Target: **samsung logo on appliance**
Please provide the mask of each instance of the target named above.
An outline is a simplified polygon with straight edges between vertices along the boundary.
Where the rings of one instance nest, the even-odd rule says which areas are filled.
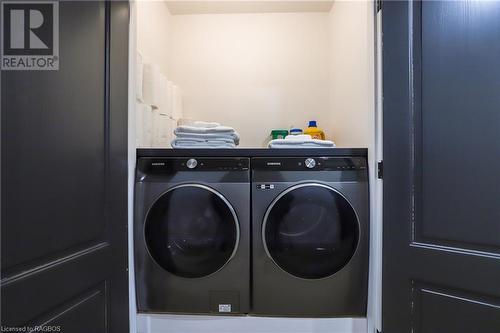
[[[281,162],[266,162],[266,165],[269,166],[281,166]]]

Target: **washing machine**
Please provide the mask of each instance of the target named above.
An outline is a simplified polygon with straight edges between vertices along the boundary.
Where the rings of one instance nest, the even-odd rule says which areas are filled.
[[[140,313],[232,314],[248,314],[250,302],[250,175],[248,158],[211,158],[169,157],[162,158],[142,157],[137,160],[135,191],[135,222],[134,234],[137,308]]]
[[[252,159],[253,272],[252,279],[253,292],[252,313],[256,315],[306,317],[365,317],[367,305],[369,218],[367,157],[352,156],[337,157],[265,157]]]

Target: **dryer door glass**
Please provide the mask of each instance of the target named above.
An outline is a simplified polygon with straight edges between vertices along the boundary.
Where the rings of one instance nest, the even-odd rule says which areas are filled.
[[[219,270],[230,260],[236,251],[239,235],[239,228],[237,218],[233,208],[223,196],[211,188],[201,185],[183,185],[174,188],[162,195],[153,205],[147,215],[144,232],[148,251],[157,264],[169,272],[175,275],[188,278],[194,278],[206,276]]]
[[[317,279],[327,277],[337,272],[347,264],[356,251],[359,235],[359,225],[355,211],[348,201],[340,194],[332,188],[319,184],[303,184],[291,188],[282,193],[268,208],[263,225],[263,238],[267,253],[276,264],[285,271],[297,277],[308,279]]]

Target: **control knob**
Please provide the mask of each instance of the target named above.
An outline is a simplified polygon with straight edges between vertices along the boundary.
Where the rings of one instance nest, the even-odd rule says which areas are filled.
[[[192,169],[194,169],[197,165],[198,163],[196,159],[189,159],[186,164],[187,168]]]
[[[308,158],[305,160],[305,164],[307,168],[311,169],[315,167],[316,165],[316,161],[312,158]]]

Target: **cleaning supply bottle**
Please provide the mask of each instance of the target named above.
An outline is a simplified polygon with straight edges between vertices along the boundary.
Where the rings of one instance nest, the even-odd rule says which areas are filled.
[[[303,134],[303,133],[302,129],[298,128],[291,128],[289,132],[290,135],[299,135]]]
[[[325,134],[323,130],[317,127],[317,122],[314,120],[310,121],[308,127],[304,130],[304,134],[310,135],[312,139],[326,140],[325,139]]]
[[[284,129],[273,129],[271,132],[271,137],[273,140],[276,139],[283,139],[289,134],[288,130]]]

